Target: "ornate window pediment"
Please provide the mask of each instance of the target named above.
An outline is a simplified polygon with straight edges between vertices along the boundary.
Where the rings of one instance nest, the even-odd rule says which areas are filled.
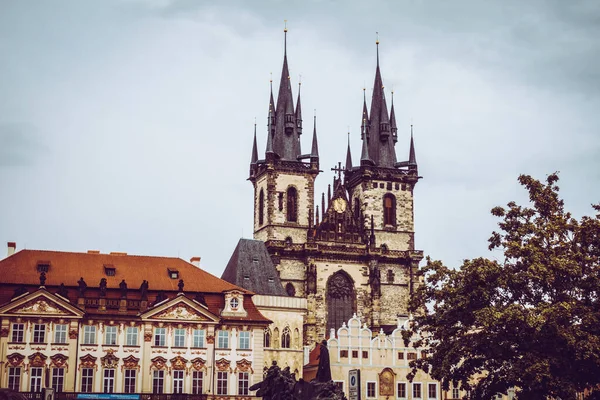
[[[80,357],[80,368],[92,368],[96,369],[97,367],[96,360],[97,362],[97,357],[95,357],[89,354],[83,355],[85,356]]]
[[[23,362],[25,358],[25,356],[18,353],[14,353],[7,356],[8,364],[12,367],[16,367],[23,366]]]
[[[184,358],[180,356],[176,356],[178,357],[175,357],[170,360],[172,369],[175,370],[184,370],[186,369],[186,365],[188,361]]]
[[[231,372],[230,366],[231,362],[230,361],[223,358],[220,359],[215,362],[215,366],[216,365],[218,371],[227,371]]]
[[[234,371],[235,372],[250,372],[252,375],[254,372],[252,368],[252,362],[248,360],[244,358],[245,359],[240,360],[236,362],[236,367]]]
[[[47,356],[39,352],[36,352],[28,356],[30,366],[35,367],[41,367],[45,366],[45,362],[47,358]]]
[[[193,369],[199,371],[206,370],[206,360],[203,359],[199,357],[196,358],[191,360],[192,366]]]
[[[51,363],[51,367],[52,366],[56,368],[68,368],[68,364],[67,363],[68,357],[64,355],[59,353],[52,356],[50,356]]]
[[[126,369],[138,369],[140,368],[139,363],[140,359],[133,356],[134,355],[129,355],[129,356],[123,359],[123,368]]]
[[[160,356],[158,356],[152,359],[151,360],[151,364],[150,368],[152,369],[159,370],[165,370],[167,361],[164,357]]]
[[[119,358],[114,354],[114,350],[110,349],[108,349],[104,357],[101,357],[101,364],[103,368],[107,368],[112,369],[117,368],[118,362],[119,362]]]

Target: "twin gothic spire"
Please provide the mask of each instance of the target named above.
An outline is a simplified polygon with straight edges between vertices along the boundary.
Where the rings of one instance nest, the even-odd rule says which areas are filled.
[[[392,91],[391,108],[389,115],[379,63],[379,41],[377,41],[377,63],[370,110],[367,109],[366,93],[363,93],[363,109],[361,121],[361,130],[362,148],[360,165],[372,165],[387,168],[394,168],[407,166],[416,168],[416,160],[411,127],[411,135],[409,161],[398,163],[395,151],[395,145],[398,140],[397,130]],[[284,58],[277,100],[275,105],[273,94],[272,79],[268,115],[268,132],[266,153],[286,161],[298,161],[305,158],[318,158],[318,146],[316,132],[316,116],[315,119],[311,150],[310,154],[301,155],[300,136],[302,132],[302,119],[300,89],[301,83],[299,84],[296,108],[294,104],[287,55],[287,27],[284,31]],[[256,126],[255,131],[251,165],[258,163],[258,155],[256,151]],[[353,169],[348,142],[346,165],[347,170]]]

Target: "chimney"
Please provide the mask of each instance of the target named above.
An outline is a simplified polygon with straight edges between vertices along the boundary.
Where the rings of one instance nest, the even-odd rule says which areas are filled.
[[[16,250],[16,242],[8,242],[7,245],[8,250],[7,253],[7,257],[8,257],[14,254]]]
[[[199,268],[200,268],[200,262],[201,258],[196,256],[197,257],[193,257],[190,259],[190,263]]]

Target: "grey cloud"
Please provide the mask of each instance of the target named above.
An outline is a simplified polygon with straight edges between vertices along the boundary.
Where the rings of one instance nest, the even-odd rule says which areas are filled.
[[[34,127],[28,124],[20,123],[0,123],[0,167],[25,166],[33,165],[43,156],[47,149],[37,133]]]

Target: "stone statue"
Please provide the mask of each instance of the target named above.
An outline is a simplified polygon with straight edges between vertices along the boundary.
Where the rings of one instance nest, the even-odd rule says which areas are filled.
[[[83,297],[85,292],[87,288],[87,285],[83,278],[82,276],[78,282],[78,292],[80,297]]]
[[[166,299],[167,299],[167,297],[163,291],[160,291],[157,295],[154,304],[157,304]]]
[[[147,294],[149,285],[147,280],[144,280],[141,285],[140,288],[141,296],[141,300],[148,300]]]
[[[39,278],[40,280],[40,286],[44,286],[46,281],[46,273],[42,271]]]
[[[124,279],[123,279],[119,285],[121,298],[126,298],[128,289],[127,285]]]
[[[327,346],[327,341],[323,340],[320,345],[320,355],[318,356],[319,362],[318,369],[316,375],[316,380],[319,382],[328,382],[332,380],[331,375],[330,362],[329,358],[329,354]]]
[[[100,296],[103,297],[107,296],[106,295],[107,287],[107,282],[106,278],[102,278],[99,285],[100,292]]]
[[[316,267],[314,264],[310,264],[308,268],[307,275],[307,292],[308,294],[312,294],[316,293]]]
[[[65,283],[61,283],[58,290],[57,289],[57,294],[64,298],[68,298],[68,291],[64,284]]]
[[[179,292],[183,292],[184,284],[184,283],[183,279],[180,279],[178,283],[178,286]]]
[[[370,270],[370,281],[372,293],[375,297],[379,297],[381,293],[380,288],[381,279],[379,267],[373,266]]]

